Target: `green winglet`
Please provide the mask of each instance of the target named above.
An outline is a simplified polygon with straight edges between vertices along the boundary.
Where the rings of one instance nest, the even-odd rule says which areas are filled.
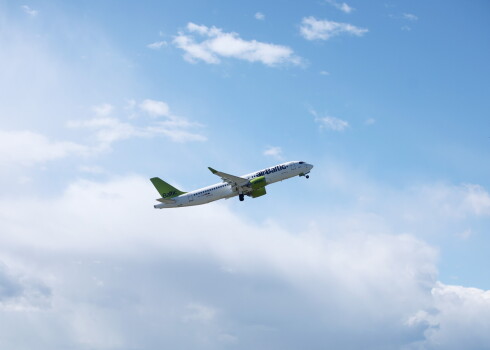
[[[214,174],[218,173],[216,172],[218,171],[210,167],[207,168]]]

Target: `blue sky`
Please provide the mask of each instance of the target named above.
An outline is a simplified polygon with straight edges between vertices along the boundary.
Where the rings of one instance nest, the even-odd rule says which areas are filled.
[[[483,349],[490,341],[490,281],[488,252],[490,221],[490,67],[490,6],[487,2],[407,1],[349,2],[326,0],[296,2],[226,1],[133,2],[121,1],[11,1],[0,1],[0,344],[11,349],[52,349],[257,348]],[[289,160],[304,160],[315,165],[309,180],[298,178],[269,187],[267,196],[243,202],[229,200],[198,207],[175,210],[152,210],[156,193],[147,178],[158,176],[186,191],[217,182],[207,166],[238,175]]]

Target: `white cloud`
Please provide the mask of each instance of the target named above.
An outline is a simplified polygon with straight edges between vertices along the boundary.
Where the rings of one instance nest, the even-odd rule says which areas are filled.
[[[418,19],[419,18],[415,15],[410,13],[403,13],[403,18],[411,21],[417,21]]]
[[[433,208],[431,215],[435,215],[449,219],[463,219],[472,216],[490,216],[490,195],[482,186],[474,184],[465,184],[457,186],[442,184],[435,184],[430,186],[422,186],[414,189],[415,194],[424,198],[425,203]]]
[[[168,105],[162,101],[144,100],[140,105],[141,110],[151,116],[165,116],[165,120],[153,121],[145,125],[138,125],[129,121],[125,122],[115,117],[108,117],[114,108],[111,104],[104,104],[92,107],[97,117],[89,119],[68,121],[67,125],[69,128],[94,130],[95,134],[96,145],[88,145],[67,141],[53,141],[44,135],[33,131],[25,130],[6,131],[0,129],[0,164],[6,166],[13,165],[30,166],[73,156],[88,156],[110,149],[114,142],[134,138],[149,138],[162,136],[176,142],[206,141],[206,137],[192,130],[203,126],[181,117],[170,115]]]
[[[281,147],[275,146],[271,146],[267,147],[263,154],[267,156],[269,156],[279,160],[283,159],[282,151]]]
[[[101,118],[97,117],[92,119],[84,120],[76,120],[67,122],[67,126],[74,129],[81,128],[96,130],[96,134],[97,140],[101,147],[105,149],[110,146],[113,142],[134,137],[145,137],[152,136],[145,132],[144,128],[139,128],[127,122],[122,122],[117,118],[111,117]]]
[[[323,71],[325,70],[321,71],[320,70],[320,75],[322,75],[327,76],[331,74],[327,71]]]
[[[424,334],[423,348],[446,349],[459,349],[463,348],[472,349],[485,349],[490,342],[490,334],[488,331],[490,328],[490,291],[485,291],[480,289],[437,283],[431,292],[433,299],[431,309],[419,311],[408,319],[408,324],[412,326],[423,326],[428,327]]]
[[[51,290],[38,281],[27,278],[17,274],[13,274],[8,267],[0,259],[0,312],[36,312],[44,309],[48,309],[50,305]]]
[[[339,10],[343,12],[348,14],[351,13],[354,9],[346,3],[344,2],[337,2],[333,0],[327,0],[325,1]]]
[[[98,166],[92,166],[82,165],[78,167],[79,171],[86,173],[93,174],[104,174],[105,172],[105,171],[102,167]]]
[[[371,125],[375,124],[376,120],[373,118],[369,118],[365,120],[364,124],[367,125]]]
[[[173,43],[179,48],[185,51],[184,58],[191,63],[201,60],[209,64],[217,64],[221,62],[221,58],[234,58],[244,60],[251,62],[260,62],[268,66],[276,66],[284,64],[290,64],[297,65],[301,64],[301,59],[295,55],[292,49],[286,46],[279,45],[260,42],[255,40],[248,41],[241,39],[239,35],[233,32],[227,33],[216,27],[209,27],[192,23],[188,23],[187,28],[187,33],[181,32],[174,38]],[[204,40],[198,41],[199,37],[204,37]]]
[[[164,123],[160,123],[156,125],[147,130],[156,134],[160,134],[165,136],[171,140],[175,142],[181,143],[197,141],[201,142],[208,141],[206,137],[200,134],[191,132],[183,129],[175,128],[167,126],[168,125]]]
[[[27,14],[32,17],[34,17],[38,15],[38,11],[33,9],[27,5],[22,5],[21,7],[23,11]]]
[[[342,131],[349,127],[349,123],[348,122],[341,119],[329,116],[321,117],[318,114],[315,110],[310,108],[309,112],[315,117],[314,121],[320,125],[320,129],[324,129],[324,128],[336,131]]]
[[[308,40],[327,40],[335,36],[343,34],[347,34],[355,36],[362,36],[369,31],[368,29],[357,27],[353,25],[347,23],[343,23],[326,20],[318,20],[312,16],[310,17],[306,17],[302,19],[302,23],[300,28],[300,32],[303,37]]]
[[[85,146],[72,142],[64,141],[52,141],[43,135],[32,131],[24,130],[8,131],[0,130],[0,162],[3,166],[14,165],[30,166],[36,164],[41,164],[50,161],[67,157],[73,155],[78,156],[89,154],[89,148]]]
[[[490,195],[482,186],[473,184],[465,184],[463,187],[463,197],[462,208],[467,212],[469,212],[475,215],[483,215],[490,216]]]
[[[326,117],[316,117],[314,121],[320,124],[320,128],[324,128],[336,131],[342,131],[349,127],[349,123],[347,121],[337,118],[329,116],[324,116]]]
[[[418,16],[415,15],[410,13],[404,13],[401,15],[389,14],[389,17],[396,20],[406,20],[412,22],[418,21]],[[407,31],[407,32],[412,30],[411,26],[407,25],[402,25],[401,28],[402,31]]]
[[[170,112],[170,110],[168,104],[162,101],[158,101],[149,99],[146,99],[139,105],[140,109],[148,113],[149,115],[154,116],[168,116]]]
[[[254,19],[261,20],[265,20],[265,15],[263,13],[259,12],[258,12],[256,13],[255,13],[254,17],[256,18]]]
[[[373,182],[365,177],[362,170],[355,166],[347,166],[340,161],[329,161],[324,164],[315,164],[314,172],[323,185],[326,196],[335,195],[336,200],[335,209],[343,207],[350,212],[355,208],[364,212],[382,216],[386,222],[398,232],[409,232],[417,235],[417,237],[444,240],[455,239],[459,242],[460,237],[469,241],[477,238],[481,239],[486,233],[482,225],[490,216],[490,192],[480,185],[472,184],[427,183],[402,188],[398,187],[393,188],[383,183]]]
[[[467,229],[462,232],[457,234],[456,235],[456,236],[464,240],[465,240],[469,239],[472,234],[472,230],[471,229]]]
[[[164,136],[175,142],[204,141],[208,140],[205,136],[189,131],[189,127],[199,124],[192,124],[183,120],[182,121],[156,122],[146,126],[138,126],[128,122],[124,122],[116,118],[92,118],[94,119],[72,121],[67,124],[69,128],[81,128],[94,130],[98,144],[95,148],[100,151],[109,149],[114,142],[134,138],[150,138],[160,136]]]
[[[182,143],[196,141],[207,141],[206,137],[191,130],[202,127],[199,123],[191,122],[184,118],[170,114],[170,108],[166,102],[154,100],[146,99],[138,105],[140,110],[148,116],[152,117],[150,122],[145,125],[140,125],[145,121],[138,117],[137,123],[134,121],[123,121],[119,118],[113,117],[104,117],[105,113],[95,113],[99,116],[91,119],[81,120],[73,120],[68,122],[67,126],[71,128],[94,130],[97,145],[93,146],[93,150],[97,152],[108,150],[114,142],[134,138],[149,138],[163,136],[173,141]],[[126,109],[131,113],[136,105],[136,101],[131,100]],[[130,114],[129,119],[134,119],[136,114]],[[155,120],[156,116],[163,119]],[[103,107],[102,111],[107,111]]]
[[[215,317],[216,313],[215,309],[209,306],[204,305],[200,304],[192,303],[186,306],[188,313],[182,318],[187,322],[191,321],[198,322],[208,322],[212,321]]]
[[[97,116],[104,117],[110,115],[114,109],[114,105],[113,107],[112,105],[107,103],[102,103],[104,104],[97,105],[92,107],[92,109],[95,113]]]
[[[124,108],[124,109],[129,110],[131,110],[135,108],[136,104],[136,100],[132,99],[128,99],[126,104]]]
[[[148,48],[155,50],[161,49],[163,47],[167,46],[167,42],[165,41],[156,41],[158,42],[154,42],[147,45]]]

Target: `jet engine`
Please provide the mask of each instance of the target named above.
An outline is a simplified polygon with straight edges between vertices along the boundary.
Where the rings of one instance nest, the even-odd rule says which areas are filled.
[[[252,190],[249,195],[253,198],[259,197],[265,195],[266,191],[265,186],[267,185],[266,181],[265,176],[260,176],[251,180],[250,181],[250,186]]]
[[[250,180],[250,185],[253,191],[264,187],[267,185],[266,181],[265,176],[260,176]]]
[[[249,193],[252,198],[256,198],[262,196],[266,194],[266,190],[265,187],[261,187],[261,188],[256,189]]]

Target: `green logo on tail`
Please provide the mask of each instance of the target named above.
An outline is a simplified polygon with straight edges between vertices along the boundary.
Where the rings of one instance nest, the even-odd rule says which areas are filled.
[[[161,196],[162,198],[166,198],[166,199],[175,197],[186,193],[181,191],[169,184],[157,177],[155,177],[150,179],[150,180]]]

